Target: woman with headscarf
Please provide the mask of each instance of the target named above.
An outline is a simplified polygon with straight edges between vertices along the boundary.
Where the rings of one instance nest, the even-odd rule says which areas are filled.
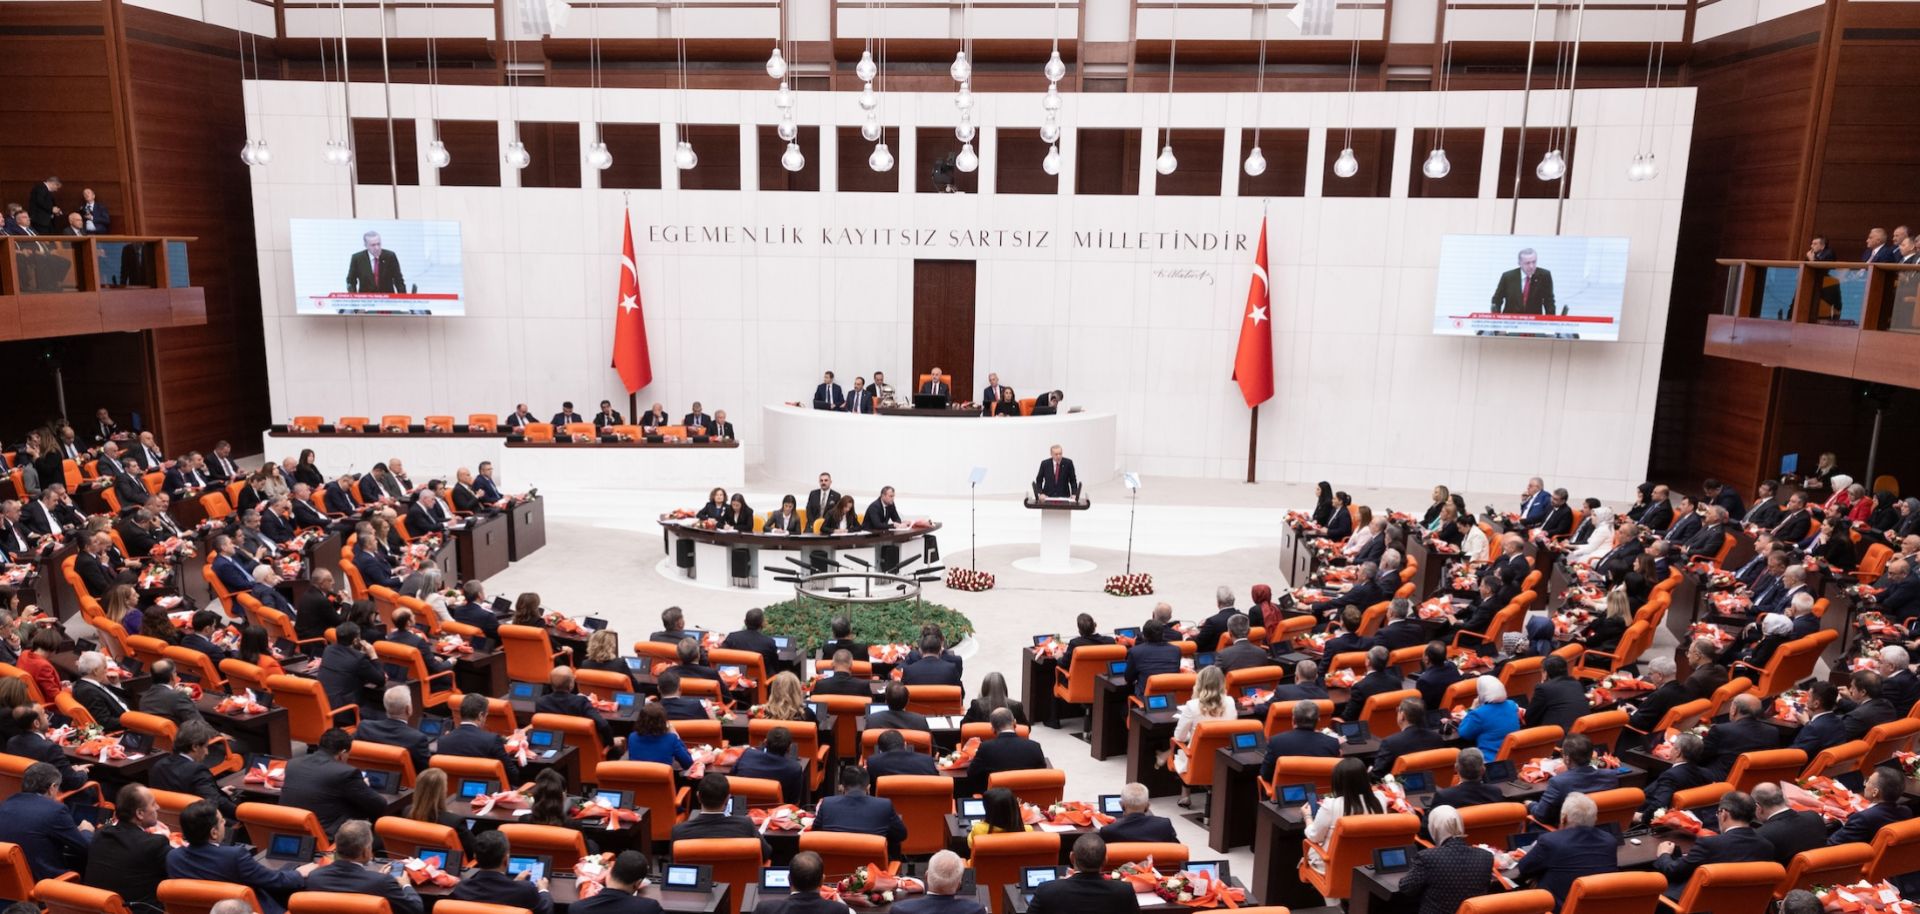
[[[1832,495],[1821,506],[1827,515],[1845,515],[1851,507],[1853,498],[1851,490],[1853,479],[1845,474],[1834,474],[1830,481]],[[1808,504],[1813,504],[1810,498]]]
[[[1543,614],[1528,615],[1525,625],[1527,643],[1526,654],[1545,657],[1555,649],[1553,622]]]
[[[1329,482],[1322,481],[1317,484],[1316,502],[1313,510],[1311,520],[1317,525],[1325,527],[1334,513],[1333,492]]]
[[[1786,615],[1779,613],[1766,613],[1743,630],[1739,637],[1720,654],[1719,661],[1730,668],[1737,661],[1758,669],[1764,668],[1780,645],[1792,640],[1792,622]]]
[[[1247,611],[1251,620],[1255,620],[1255,624],[1265,627],[1270,631],[1275,630],[1284,619],[1283,609],[1272,600],[1273,590],[1268,584],[1254,584],[1251,590],[1251,605]]]
[[[1574,563],[1584,563],[1599,559],[1609,553],[1614,547],[1614,533],[1615,527],[1613,510],[1603,506],[1593,510],[1591,517],[1593,521],[1593,527],[1584,546],[1577,547],[1567,555],[1568,561]]]
[[[1898,500],[1891,491],[1881,490],[1875,494],[1872,507],[1864,523],[1873,530],[1883,534],[1897,526],[1901,519],[1901,513],[1897,507]]]
[[[1849,496],[1853,502],[1846,518],[1856,524],[1863,524],[1870,518],[1877,500],[1869,495],[1865,486],[1859,483],[1854,483],[1849,488]]]

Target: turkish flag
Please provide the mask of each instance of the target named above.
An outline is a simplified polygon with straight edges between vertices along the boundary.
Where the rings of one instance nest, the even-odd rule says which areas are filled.
[[[619,373],[629,395],[651,384],[652,376],[643,309],[640,301],[631,231],[630,213],[624,216],[623,243],[612,360],[612,367]]]
[[[1238,384],[1248,406],[1252,408],[1272,398],[1274,392],[1272,342],[1269,311],[1270,305],[1267,268],[1266,220],[1263,215],[1261,231],[1242,320],[1232,377]]]

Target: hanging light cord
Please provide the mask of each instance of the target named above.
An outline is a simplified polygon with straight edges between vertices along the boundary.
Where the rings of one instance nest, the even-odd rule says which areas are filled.
[[[1446,1],[1442,15],[1442,53],[1439,77],[1438,126],[1434,145],[1434,149],[1444,149],[1446,130],[1446,106],[1447,96],[1450,86],[1452,51],[1451,44],[1450,17],[1453,4],[1451,0]]]
[[[1260,142],[1266,63],[1269,25],[1267,21],[1271,13],[1271,0],[1262,0],[1261,30],[1258,51],[1258,61],[1256,70],[1255,123],[1252,146],[1257,150],[1260,146]]]
[[[1346,123],[1344,133],[1344,149],[1350,149],[1353,130],[1353,115],[1354,97],[1357,92],[1358,84],[1359,49],[1360,39],[1359,33],[1360,23],[1357,14],[1353,19],[1353,31],[1350,46],[1350,63],[1347,98]]]
[[[1172,7],[1172,23],[1170,31],[1169,65],[1167,77],[1165,145],[1170,147],[1173,128],[1172,120],[1173,110],[1173,95],[1177,61],[1179,9],[1179,0],[1174,0]]]

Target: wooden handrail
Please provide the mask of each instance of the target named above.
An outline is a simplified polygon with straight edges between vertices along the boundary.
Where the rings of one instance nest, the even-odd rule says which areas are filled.
[[[1866,273],[1865,295],[1858,325],[1864,330],[1882,330],[1892,303],[1894,286],[1900,274],[1920,272],[1920,264],[1722,258],[1715,261],[1717,265],[1737,271],[1732,291],[1734,300],[1731,316],[1742,318],[1764,318],[1756,312],[1759,284],[1754,281],[1756,274],[1761,270],[1791,269],[1796,271],[1791,317],[1784,322],[1802,324],[1820,323],[1816,313],[1823,281],[1827,275],[1836,271],[1858,271]]]
[[[198,236],[124,235],[0,235],[0,295],[35,294],[61,294],[23,288],[20,255],[38,252],[18,250],[29,247],[52,246],[71,250],[76,292],[97,292],[102,290],[98,266],[99,245],[103,243],[142,244],[150,246],[149,271],[155,288],[165,288],[166,278],[169,274],[168,249],[171,242],[195,242]]]

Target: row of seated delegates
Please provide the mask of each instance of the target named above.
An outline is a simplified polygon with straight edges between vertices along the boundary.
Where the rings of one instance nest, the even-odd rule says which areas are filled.
[[[689,435],[731,440],[737,437],[724,409],[709,414],[700,401],[693,401],[690,411],[684,415],[678,424],[686,428]],[[612,428],[628,424],[610,400],[601,400],[598,411],[589,419],[576,412],[572,401],[564,401],[559,412],[553,415],[549,423],[558,429],[569,424],[591,423],[599,436],[605,437]],[[632,424],[639,427],[644,434],[653,434],[658,428],[675,424],[661,402],[654,402],[648,411],[636,415]],[[518,403],[502,423],[508,430],[516,430],[539,422],[525,403]]]
[[[850,388],[843,389],[836,379],[835,372],[825,371],[812,396],[811,405],[814,410],[872,414],[876,408],[896,405],[893,388],[884,382],[884,373],[876,371],[873,387],[869,387],[863,377],[855,377]],[[1001,384],[997,373],[989,373],[987,385],[983,388],[980,399],[965,405],[978,405],[987,416],[1054,415],[1064,394],[1058,390],[1046,392],[1035,398],[1029,412],[1023,408],[1018,395],[1012,387]],[[933,367],[929,373],[929,377],[915,389],[918,395],[953,397],[951,386],[940,367]],[[802,406],[800,402],[790,402],[794,406]]]
[[[1898,225],[1890,233],[1883,227],[1872,227],[1866,234],[1863,250],[1857,261],[1864,263],[1920,263],[1920,241],[1906,225]],[[1812,262],[1833,262],[1838,258],[1825,236],[1815,235],[1810,240],[1805,259]]]
[[[743,532],[836,534],[862,531],[885,532],[905,525],[895,501],[896,493],[893,486],[884,486],[877,497],[860,514],[854,497],[831,489],[831,474],[821,473],[821,488],[809,493],[806,513],[801,515],[796,495],[784,495],[779,509],[762,517],[756,514],[741,492],[729,495],[724,487],[714,487],[695,518],[700,521],[712,521],[715,529],[729,529]],[[827,505],[824,515],[820,513],[819,505]]]

